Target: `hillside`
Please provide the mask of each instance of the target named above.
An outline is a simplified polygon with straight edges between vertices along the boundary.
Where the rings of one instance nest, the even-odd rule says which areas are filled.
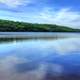
[[[6,20],[0,20],[0,32],[8,32],[6,31],[11,32],[80,32],[80,29],[74,29],[64,26],[55,25],[49,24],[35,24],[31,23],[19,22],[12,21]]]

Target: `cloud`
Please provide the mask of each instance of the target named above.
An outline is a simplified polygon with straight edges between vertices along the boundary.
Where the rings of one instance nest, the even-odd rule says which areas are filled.
[[[49,8],[45,8],[36,16],[34,17],[38,19],[37,20],[41,21],[41,23],[46,23],[55,24],[69,26],[75,28],[80,28],[80,12],[76,11],[73,11],[69,8],[62,8],[58,10],[53,9]]]
[[[12,7],[13,8],[17,7],[21,5],[24,5],[30,3],[31,0],[30,1],[28,0],[0,0],[0,3],[7,5],[8,7]]]
[[[78,11],[72,10],[72,8],[67,8],[63,7],[65,8],[60,8],[56,9],[55,6],[51,7],[52,6],[46,6],[44,5],[43,7],[42,2],[42,0],[36,1],[38,0],[0,0],[0,3],[2,3],[8,6],[9,8],[10,6],[12,10],[6,9],[8,10],[2,10],[1,8],[0,13],[0,18],[3,19],[8,19],[12,20],[21,21],[35,23],[41,23],[54,24],[66,26],[69,26],[73,28],[80,28],[80,12]],[[15,10],[12,8],[16,8]],[[40,4],[37,4],[38,3]]]

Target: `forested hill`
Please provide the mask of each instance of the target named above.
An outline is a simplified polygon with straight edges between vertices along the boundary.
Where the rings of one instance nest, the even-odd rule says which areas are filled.
[[[0,20],[0,31],[3,32],[8,32],[6,31],[11,32],[80,32],[80,29],[74,29],[64,26],[55,25],[49,24],[35,24],[22,22],[18,22],[6,20]]]

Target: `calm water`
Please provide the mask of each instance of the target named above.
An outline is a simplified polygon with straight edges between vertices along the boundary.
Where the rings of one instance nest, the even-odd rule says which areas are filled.
[[[60,34],[58,33],[59,36],[50,38],[24,38],[26,39],[18,38],[0,38],[0,80],[80,80],[80,33],[66,33]],[[64,36],[64,37],[61,36],[65,35]],[[8,33],[7,35],[9,35]]]

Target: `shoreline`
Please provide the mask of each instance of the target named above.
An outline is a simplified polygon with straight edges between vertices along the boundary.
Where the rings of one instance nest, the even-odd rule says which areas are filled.
[[[80,33],[70,33],[56,32],[0,32],[0,38],[56,38],[61,37],[59,38],[70,37],[80,37]]]

